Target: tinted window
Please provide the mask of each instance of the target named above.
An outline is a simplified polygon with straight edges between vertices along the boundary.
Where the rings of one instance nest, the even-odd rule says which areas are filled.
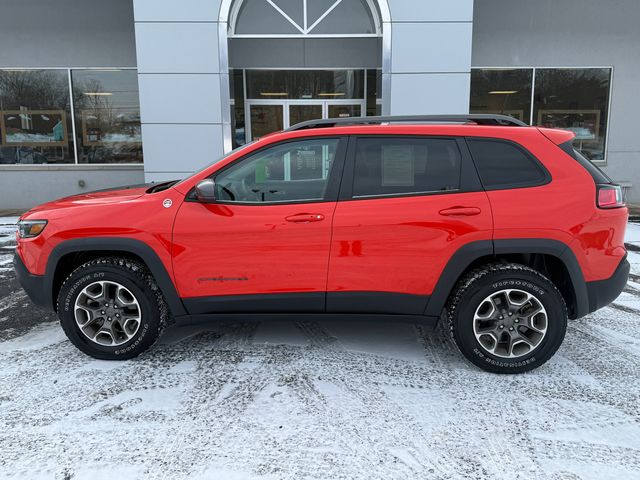
[[[561,149],[577,161],[581,166],[587,170],[594,180],[595,184],[602,184],[611,183],[611,179],[595,165],[574,148],[572,140],[559,145]]]
[[[260,203],[289,202],[319,200],[323,199],[335,157],[339,139],[318,138],[281,144],[268,148],[241,160],[215,177],[216,189],[216,198],[223,201]]]
[[[485,188],[495,188],[516,186],[528,186],[539,185],[545,181],[546,175],[536,160],[521,148],[505,141],[472,139],[468,141],[473,157],[483,184]]]
[[[388,138],[361,138],[357,140],[353,192],[354,197],[455,190],[459,188],[461,161],[460,152],[454,139],[400,138]]]

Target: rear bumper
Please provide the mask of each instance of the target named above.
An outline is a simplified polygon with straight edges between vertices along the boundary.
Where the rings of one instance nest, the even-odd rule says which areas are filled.
[[[34,304],[40,306],[50,308],[49,296],[46,294],[45,281],[45,277],[41,275],[34,275],[30,273],[24,264],[20,256],[16,252],[13,262],[16,276],[20,284]]]
[[[626,285],[628,280],[630,269],[630,265],[625,255],[611,277],[607,279],[597,281],[587,282],[587,288],[589,304],[589,313],[593,312],[609,304],[618,297]]]

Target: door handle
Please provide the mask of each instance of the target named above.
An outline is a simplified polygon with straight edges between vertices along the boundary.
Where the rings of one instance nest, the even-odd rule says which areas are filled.
[[[456,207],[447,208],[439,211],[439,214],[445,216],[473,216],[477,215],[481,213],[481,209],[477,207],[454,206]]]
[[[325,218],[323,214],[315,213],[300,213],[302,214],[297,214],[285,217],[286,222],[299,223],[306,223],[317,222],[321,221]]]

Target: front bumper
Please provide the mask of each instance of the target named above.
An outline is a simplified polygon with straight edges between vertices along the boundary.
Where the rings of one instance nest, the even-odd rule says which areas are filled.
[[[30,273],[24,264],[17,252],[14,256],[13,262],[16,276],[20,284],[34,304],[43,307],[51,308],[49,297],[46,293],[45,282],[45,277],[41,275],[34,275]]]
[[[593,312],[603,307],[608,305],[618,297],[626,285],[628,280],[630,269],[630,265],[625,255],[611,277],[607,279],[597,281],[587,282],[587,288],[589,303],[589,313]]]

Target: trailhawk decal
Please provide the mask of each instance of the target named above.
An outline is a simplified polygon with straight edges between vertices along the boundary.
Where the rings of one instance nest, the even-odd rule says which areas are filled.
[[[248,278],[246,276],[236,277],[227,277],[220,276],[216,277],[206,277],[198,278],[198,282],[223,282],[221,283],[232,281],[248,281]]]

